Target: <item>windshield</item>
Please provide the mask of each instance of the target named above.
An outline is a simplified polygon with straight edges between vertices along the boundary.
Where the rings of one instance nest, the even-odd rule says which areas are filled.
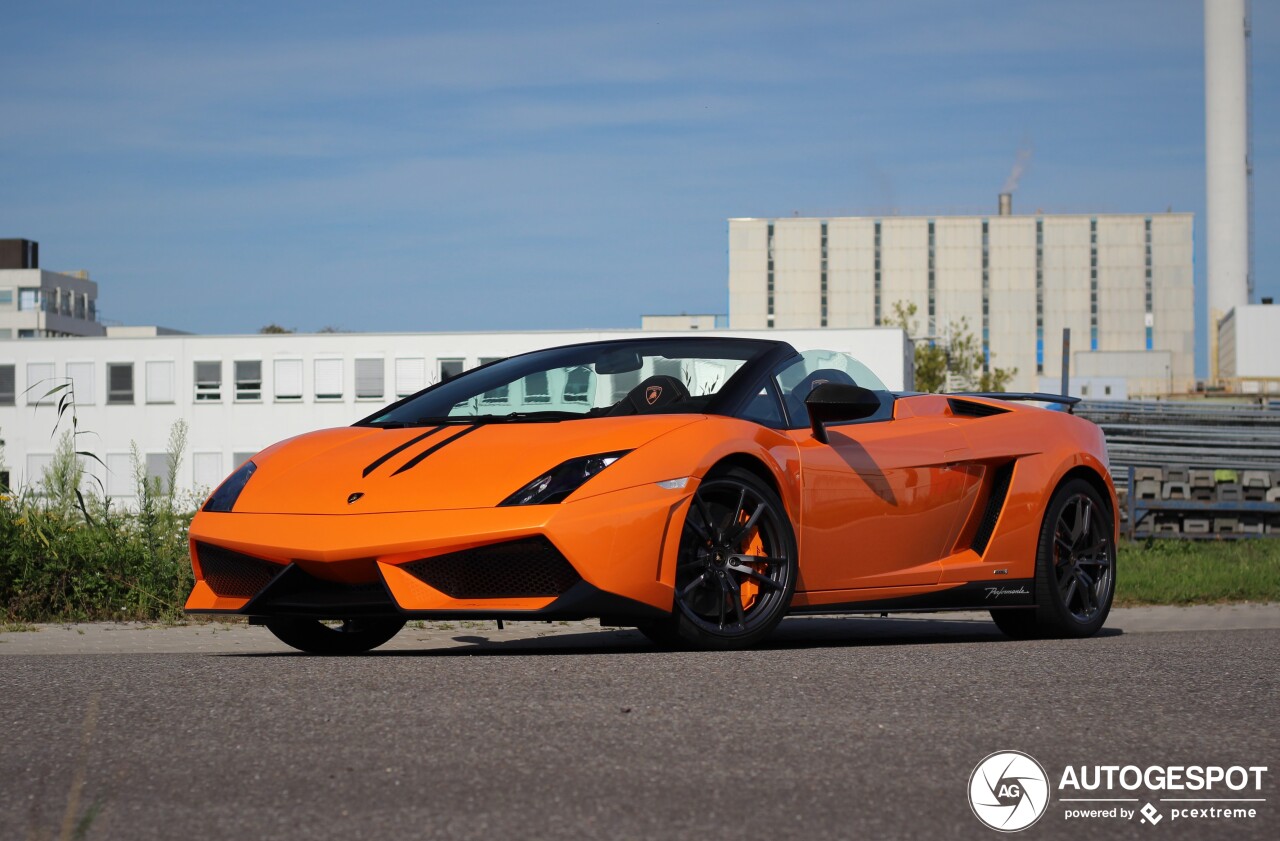
[[[453,422],[554,420],[615,415],[701,412],[747,362],[770,351],[774,343],[731,339],[665,339],[650,341],[600,343],[557,348],[516,356],[473,370],[396,404],[362,422],[383,425],[406,425]]]

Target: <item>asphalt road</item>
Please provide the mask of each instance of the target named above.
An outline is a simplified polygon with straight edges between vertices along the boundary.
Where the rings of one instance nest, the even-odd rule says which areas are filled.
[[[1034,755],[1055,778],[1066,764],[1269,765],[1257,818],[1226,821],[1067,820],[1057,800],[1023,837],[1274,838],[1280,826],[1277,677],[1280,629],[1108,633],[1083,641],[1008,642],[987,621],[793,619],[767,648],[727,655],[654,651],[632,632],[565,626],[541,637],[509,627],[505,637],[454,626],[364,658],[328,659],[294,655],[255,636],[243,652],[232,641],[200,653],[26,654],[0,655],[0,839],[83,837],[88,839],[633,838],[997,838],[972,815],[966,795],[969,775],[978,761],[995,750],[1014,749]]]

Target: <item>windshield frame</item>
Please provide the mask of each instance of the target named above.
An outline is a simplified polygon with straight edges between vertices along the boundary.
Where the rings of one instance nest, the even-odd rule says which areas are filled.
[[[715,358],[711,348],[718,344],[731,343],[756,350],[713,396],[697,414],[737,416],[736,412],[754,392],[752,387],[780,361],[799,355],[788,343],[776,340],[730,336],[658,336],[585,342],[543,348],[492,361],[468,370],[446,381],[434,384],[411,395],[400,399],[357,421],[352,425],[378,428],[411,426],[412,422],[385,419],[388,415],[405,405],[435,391],[498,365],[536,355],[598,347],[611,350],[633,348],[642,351],[667,344],[683,346],[685,350],[705,344],[707,348],[706,358]],[[530,423],[600,418],[606,415],[585,413],[571,417],[549,418],[520,417],[518,413],[510,413],[511,417],[468,416],[464,415],[451,416],[450,423]],[[683,358],[696,358],[688,354]],[[653,414],[676,414],[657,412]]]

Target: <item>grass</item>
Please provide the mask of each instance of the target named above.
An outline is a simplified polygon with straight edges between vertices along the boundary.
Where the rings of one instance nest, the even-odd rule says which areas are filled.
[[[1116,604],[1121,606],[1144,605],[1182,605],[1237,602],[1280,602],[1280,539],[1265,538],[1228,541],[1198,541],[1158,540],[1120,544],[1118,562]]]

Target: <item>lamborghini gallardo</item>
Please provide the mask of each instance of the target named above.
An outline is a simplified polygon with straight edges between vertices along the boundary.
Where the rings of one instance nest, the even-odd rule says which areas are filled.
[[[1115,583],[1116,503],[1101,430],[1069,412],[1072,399],[1041,395],[891,393],[867,367],[840,351],[798,351],[783,341],[693,336],[602,341],[540,350],[486,364],[388,406],[349,427],[321,430],[275,444],[239,466],[208,498],[190,525],[194,585],[187,612],[243,614],[298,650],[324,654],[362,653],[389,641],[409,619],[595,619],[636,628],[660,645],[729,650],[759,643],[789,614],[982,609],[1011,637],[1080,637],[1095,633],[1107,618]]]

